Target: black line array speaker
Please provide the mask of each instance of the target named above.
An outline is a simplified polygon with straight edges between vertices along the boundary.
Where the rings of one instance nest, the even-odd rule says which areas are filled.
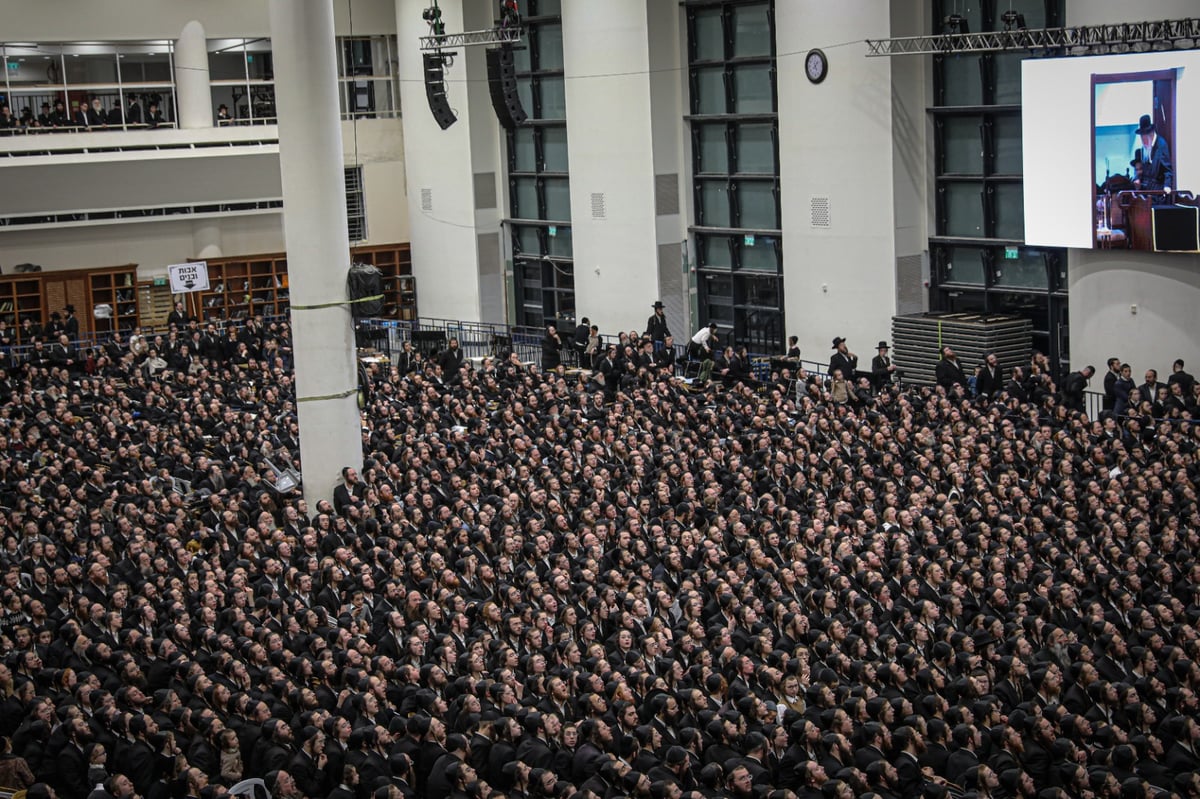
[[[499,47],[487,49],[486,56],[491,100],[499,122],[506,129],[512,129],[526,121],[527,114],[521,102],[517,89],[513,49],[511,44],[504,44]]]
[[[449,105],[447,97],[444,72],[445,68],[445,57],[439,53],[425,53],[423,57],[425,87],[429,106],[434,117],[441,129],[445,130],[457,121],[457,117]]]

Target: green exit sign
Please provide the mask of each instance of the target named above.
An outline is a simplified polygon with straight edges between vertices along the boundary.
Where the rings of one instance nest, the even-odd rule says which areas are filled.
[[[754,246],[756,240],[755,235],[751,234],[745,234],[744,237],[744,246]]]
[[[548,227],[548,235],[551,237],[557,237],[557,227],[552,225]]]
[[[1005,260],[1017,260],[1019,257],[1018,247],[1013,246],[1005,247]]]
[[[167,285],[167,279],[163,277],[153,278],[153,286],[163,286]]]

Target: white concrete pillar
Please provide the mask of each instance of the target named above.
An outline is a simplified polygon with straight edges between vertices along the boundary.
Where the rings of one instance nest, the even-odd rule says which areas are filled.
[[[653,121],[647,0],[611,0],[601,3],[564,3],[562,21],[563,55],[565,74],[575,288],[578,316],[589,316],[605,330],[643,329],[653,302],[659,298]],[[686,331],[672,330],[678,341]]]
[[[396,0],[396,21],[400,47],[398,55],[401,101],[404,112],[404,170],[410,199],[409,214],[413,267],[419,289],[421,316],[475,321],[481,319],[480,236],[496,232],[499,212],[494,195],[481,211],[475,197],[476,172],[488,175],[494,185],[502,180],[500,130],[490,103],[486,69],[478,47],[460,48],[452,66],[446,72],[448,103],[457,115],[457,122],[444,131],[433,121],[426,96],[423,63],[417,40],[430,32],[421,15],[429,0]],[[486,15],[496,6],[486,0],[443,0],[439,4],[448,34],[487,26]],[[484,155],[489,145],[492,151],[490,158]]]
[[[190,21],[184,27],[175,44],[173,55],[176,83],[176,101],[178,112],[177,124],[180,128],[189,129],[212,127],[213,123],[212,103],[206,38],[203,26],[198,21]]]
[[[214,259],[224,257],[221,228],[218,220],[212,219],[194,220],[192,233],[194,257],[201,260]]]
[[[776,3],[776,49],[779,54],[777,90],[787,333],[797,335],[805,358],[827,359],[832,337],[841,335],[866,364],[876,341],[889,338],[895,299],[896,216],[893,204],[893,121],[892,58],[865,58],[864,38],[881,39],[891,36],[890,5],[872,0],[846,0],[831,14],[823,3]],[[827,79],[813,85],[805,76],[805,52],[823,46],[829,63]],[[828,208],[828,222],[814,227],[814,208]],[[844,155],[852,153],[853,168],[847,171]],[[829,43],[854,41],[851,45],[832,48]]]
[[[311,507],[321,498],[331,498],[342,466],[362,467],[361,427],[356,395],[357,377],[351,313],[348,304],[318,307],[346,300],[349,256],[341,126],[337,113],[312,114],[312,109],[338,109],[333,0],[270,0],[269,7],[279,133],[285,235],[291,296],[300,438],[305,496]]]

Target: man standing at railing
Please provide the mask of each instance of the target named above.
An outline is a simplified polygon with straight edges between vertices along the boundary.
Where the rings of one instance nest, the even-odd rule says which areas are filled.
[[[140,104],[136,95],[129,95],[128,99],[129,103],[125,111],[125,124],[130,125],[138,125],[142,124],[143,118],[142,109]]]
[[[834,352],[830,360],[828,372],[831,377],[835,371],[840,371],[843,377],[848,380],[852,380],[857,369],[858,356],[848,350],[845,338],[838,336],[833,339],[833,348]]]
[[[547,331],[541,345],[542,353],[542,371],[547,372],[557,369],[561,362],[561,353],[563,345],[555,324],[547,324]]]
[[[464,356],[456,337],[452,337],[449,342],[448,348],[438,356],[437,364],[441,367],[443,380],[449,385],[457,384],[460,380],[460,370],[464,361]]]
[[[104,111],[101,99],[97,97],[93,97],[90,105],[86,109],[86,123],[89,128],[94,127],[101,128],[105,126],[107,122],[107,117]]]
[[[147,126],[151,128],[155,128],[166,123],[165,119],[160,111],[158,103],[153,101],[149,103],[146,121]]]
[[[70,125],[70,116],[67,112],[64,101],[60,99],[55,102],[53,114],[51,114],[51,120],[50,125],[54,127],[66,127]]]
[[[1085,399],[1084,395],[1087,388],[1088,382],[1095,373],[1095,366],[1088,365],[1079,371],[1069,373],[1064,383],[1062,392],[1064,406],[1071,410],[1082,412],[1085,407],[1084,403]]]
[[[665,306],[660,300],[656,300],[652,307],[653,311],[652,315],[647,319],[645,334],[654,342],[656,349],[663,343],[670,333],[664,311]]]
[[[872,381],[876,391],[882,390],[886,386],[891,383],[896,368],[889,355],[889,348],[886,341],[879,341],[877,348],[877,354],[872,360]]]

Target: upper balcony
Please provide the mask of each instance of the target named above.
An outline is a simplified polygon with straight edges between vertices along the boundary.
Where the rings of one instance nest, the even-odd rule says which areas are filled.
[[[171,125],[149,128],[143,124],[90,129],[70,127],[47,129],[33,128],[17,131],[0,131],[0,168],[127,161],[131,160],[178,159],[213,156],[278,154],[278,129],[276,124],[236,125],[194,129],[177,129]]]
[[[282,206],[278,128],[275,117],[274,76],[269,39],[200,39],[207,48],[208,72],[197,88],[195,74],[179,64],[189,59],[172,41],[108,43],[0,44],[6,67],[0,94],[0,184],[9,190],[0,193],[0,231],[154,221],[176,218],[280,213]],[[347,151],[370,160],[402,152],[393,36],[339,38],[340,109]]]

